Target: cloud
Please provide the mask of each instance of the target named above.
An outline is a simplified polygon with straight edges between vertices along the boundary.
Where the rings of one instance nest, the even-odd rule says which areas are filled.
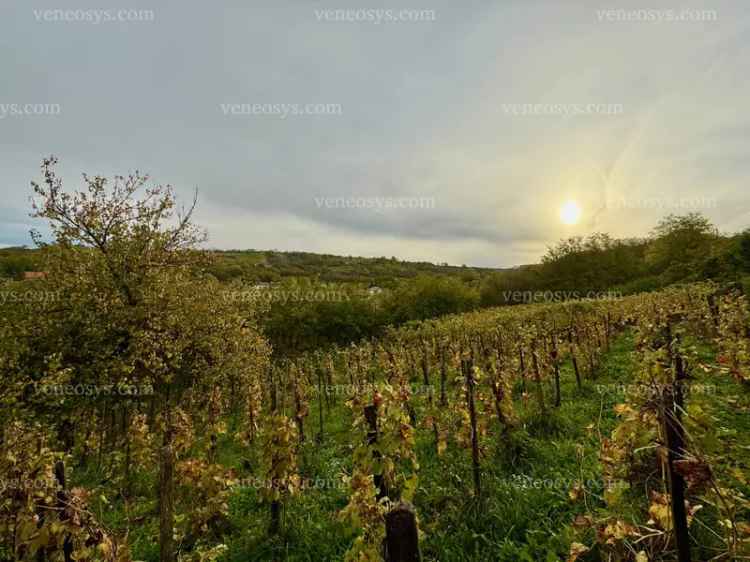
[[[435,21],[367,23],[318,20],[315,10],[339,6],[283,0],[264,5],[230,0],[220,8],[193,1],[168,0],[154,7],[154,21],[102,23],[36,21],[31,6],[16,0],[0,25],[7,48],[0,52],[0,63],[6,70],[1,103],[59,103],[60,115],[7,116],[0,120],[0,193],[7,203],[0,227],[0,243],[27,243],[28,181],[37,176],[41,157],[56,153],[68,185],[75,185],[81,171],[109,175],[141,168],[158,181],[175,185],[186,198],[196,186],[200,191],[199,217],[217,246],[290,249],[502,266],[537,261],[547,245],[564,236],[598,230],[622,236],[644,235],[667,210],[667,202],[702,198],[716,202],[702,210],[724,230],[742,229],[750,211],[746,195],[750,84],[744,71],[749,53],[748,16],[741,0],[711,3],[717,21],[667,23],[599,21],[599,2],[583,1],[572,6],[551,0],[459,4],[445,0],[430,1]],[[415,198],[433,199],[432,208],[341,209],[315,203],[322,198]],[[578,227],[565,227],[558,219],[558,207],[571,198],[582,205],[585,218]],[[223,112],[222,104],[262,104],[272,111],[242,115]],[[508,104],[558,108],[558,114],[516,115]],[[588,104],[619,104],[621,113],[575,112]],[[297,104],[299,112],[273,113],[279,105]],[[335,104],[338,113],[318,112],[315,104]],[[112,11],[122,7],[110,0],[95,7]],[[347,8],[375,9],[363,2],[347,3]]]

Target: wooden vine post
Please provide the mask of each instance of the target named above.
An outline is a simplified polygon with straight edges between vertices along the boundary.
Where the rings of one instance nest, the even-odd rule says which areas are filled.
[[[573,338],[573,328],[572,326],[567,330],[567,335],[571,358],[572,363],[576,379],[577,387],[580,390],[582,387],[580,372],[574,343]]]
[[[503,412],[502,403],[505,398],[505,388],[503,387],[501,355],[499,348],[498,350],[496,362],[493,366],[491,357],[488,361],[488,369],[490,377],[490,384],[494,399],[495,412],[500,428],[500,434],[502,440],[507,434],[509,424]]]
[[[324,362],[323,357],[319,357],[317,362],[321,364],[321,368],[325,370],[325,377],[327,389],[326,395],[328,400],[330,400],[329,409],[331,404],[336,405],[337,401],[334,382],[334,371],[332,363],[328,360]]]
[[[273,499],[270,505],[270,520],[269,534],[273,536],[279,533],[281,526],[281,504],[279,500]],[[270,407],[272,415],[276,415],[278,411],[276,380],[275,380],[273,368],[269,368],[270,380]],[[276,459],[272,459],[272,465],[276,464]]]
[[[64,464],[62,460],[58,460],[54,466],[54,474],[60,489],[57,493],[57,506],[60,511],[59,517],[61,521],[67,520],[69,516],[65,512],[69,498],[66,485],[65,468]],[[69,533],[65,538],[63,544],[63,550],[64,562],[73,562],[73,543]]]
[[[415,510],[411,504],[404,502],[400,502],[385,517],[386,531],[384,557],[386,562],[421,562],[421,557],[419,547],[418,533]]]
[[[671,330],[668,324],[666,331],[669,354],[675,369],[674,385],[666,385],[663,394],[663,422],[668,453],[668,469],[672,518],[673,522],[679,562],[691,562],[691,554],[687,515],[685,504],[685,492],[686,486],[684,478],[675,468],[675,464],[683,454],[685,449],[685,440],[684,427],[681,422],[681,412],[684,408],[684,400],[682,390],[682,386],[687,377],[684,361],[681,355],[674,348]]]
[[[472,464],[474,486],[475,498],[481,499],[481,479],[479,457],[479,450],[477,422],[477,416],[474,395],[474,390],[475,382],[473,374],[473,366],[471,360],[462,358],[461,364],[465,380],[467,407],[469,411],[471,430]]]
[[[520,344],[518,349],[519,355],[519,362],[521,379],[522,391],[525,395],[526,391],[526,376],[525,359],[523,347]]]
[[[611,341],[611,335],[612,326],[611,313],[607,310],[605,318],[605,349],[608,353],[610,351]]]
[[[421,562],[421,557],[419,547],[416,514],[412,505],[405,502],[400,502],[385,515],[386,536],[383,542],[383,555],[386,562]],[[375,447],[378,441],[378,404],[374,403],[364,407],[363,411],[368,428],[366,439],[369,446],[373,448],[373,459],[377,460],[381,458],[381,454]],[[389,496],[389,489],[382,473],[374,473],[373,479],[377,492],[376,497],[378,501]]]
[[[294,416],[298,431],[299,443],[302,444],[305,442],[304,419],[307,412],[307,407],[304,402],[302,394],[301,383],[302,385],[299,367],[295,365],[290,365],[291,372],[290,381],[293,386],[293,394],[295,410],[295,414]]]
[[[446,391],[447,371],[447,366],[446,351],[445,346],[441,344],[439,347],[440,351],[440,405],[444,407],[447,405]]]
[[[538,355],[535,349],[532,349],[532,354],[534,374],[537,390],[537,397],[540,410],[542,414],[546,413],[546,409],[544,399],[544,395],[539,364]]]
[[[172,562],[176,560],[174,544],[174,457],[173,442],[174,432],[169,394],[166,394],[164,411],[165,417],[165,426],[162,446],[160,450],[159,477],[159,497],[158,501],[159,515],[159,534],[160,562]]]
[[[319,422],[319,431],[316,437],[318,443],[322,443],[324,440],[324,423],[323,402],[325,398],[323,394],[324,393],[323,374],[319,362],[315,362],[315,369],[317,374],[318,384],[318,400]]]
[[[378,408],[377,404],[372,404],[364,407],[364,413],[365,419],[368,425],[367,444],[372,447],[376,446],[378,439]],[[377,500],[379,501],[388,496],[388,489],[384,477],[382,473],[374,473],[373,478],[374,484],[377,489]],[[372,455],[376,461],[381,458],[380,452],[374,449]]]
[[[555,387],[555,398],[554,407],[560,407],[561,403],[560,369],[558,348],[556,335],[552,334],[552,339],[550,354],[552,361],[554,371]]]
[[[431,412],[431,423],[434,437],[436,454],[440,455],[440,440],[438,423],[436,413],[433,408],[434,399],[429,377],[429,360],[427,343],[423,340],[422,345],[422,359],[421,363],[423,378],[424,390],[428,395],[429,408]]]
[[[589,368],[589,378],[594,379],[596,378],[596,369],[593,346],[593,339],[590,335],[588,326],[585,327],[586,335],[589,339],[588,354]],[[576,339],[579,346],[580,346],[580,334],[576,328]]]

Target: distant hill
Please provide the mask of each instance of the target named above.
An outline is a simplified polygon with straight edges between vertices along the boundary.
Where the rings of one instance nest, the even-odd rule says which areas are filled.
[[[276,282],[288,277],[313,278],[325,282],[348,282],[388,287],[398,280],[412,278],[422,275],[457,278],[470,285],[478,286],[487,276],[504,270],[498,269],[403,261],[392,257],[369,258],[300,252],[289,252],[258,250],[210,250],[215,259],[208,270],[221,280],[242,279],[249,282]],[[19,277],[26,271],[36,271],[41,268],[38,250],[20,247],[0,248],[0,277]]]
[[[416,277],[422,275],[455,277],[469,284],[479,284],[485,277],[502,270],[498,269],[403,261],[393,257],[368,258],[303,252],[291,252],[248,250],[232,250],[230,251],[215,251],[216,261],[210,270],[219,278],[225,280],[236,278],[260,282],[275,282],[287,277],[311,277],[326,282],[353,282],[385,287],[400,279]]]

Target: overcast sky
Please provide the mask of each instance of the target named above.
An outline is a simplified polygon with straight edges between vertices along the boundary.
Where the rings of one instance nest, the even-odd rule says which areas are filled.
[[[567,235],[604,231],[620,237],[643,235],[667,212],[703,211],[726,233],[750,227],[750,13],[747,0],[694,3],[565,0],[435,1],[382,4],[374,0],[332,3],[312,0],[111,2],[2,0],[0,15],[0,245],[30,244],[29,181],[39,178],[39,163],[46,154],[60,157],[59,171],[70,189],[80,184],[80,173],[110,175],[138,169],[149,173],[155,182],[172,184],[186,200],[199,188],[198,223],[208,228],[211,247],[299,250],[348,255],[382,256],[484,266],[507,266],[538,261],[548,245]],[[582,208],[581,221],[573,226],[560,222],[559,207],[572,199]],[[276,112],[280,104],[298,104],[285,115]],[[55,104],[44,111],[27,104]],[[423,10],[417,15],[402,13],[405,8]]]

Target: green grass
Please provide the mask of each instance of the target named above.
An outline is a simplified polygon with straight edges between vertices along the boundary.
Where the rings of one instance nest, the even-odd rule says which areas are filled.
[[[416,452],[420,464],[419,485],[414,500],[420,522],[422,552],[424,561],[456,562],[483,561],[556,561],[566,559],[574,537],[571,524],[575,516],[603,507],[601,469],[598,460],[600,436],[608,436],[616,423],[613,407],[624,397],[609,385],[631,382],[635,367],[633,334],[625,333],[616,338],[600,363],[594,379],[584,378],[583,389],[577,389],[571,364],[562,365],[562,406],[552,408],[552,387],[545,382],[546,415],[539,415],[533,387],[529,387],[530,399],[525,402],[517,395],[514,401],[520,420],[519,427],[501,439],[495,425],[483,442],[482,469],[482,499],[473,499],[470,452],[451,444],[441,457],[436,456],[431,431],[417,430]],[[348,490],[340,483],[342,474],[349,473],[352,467],[350,438],[351,414],[339,396],[337,404],[326,410],[322,443],[318,438],[318,402],[313,402],[304,428],[308,439],[300,451],[299,468],[305,482],[314,483],[284,505],[282,534],[272,538],[268,537],[269,509],[252,486],[238,488],[230,498],[230,528],[223,540],[228,547],[223,559],[228,562],[253,561],[340,561],[355,537],[336,516],[348,501]],[[704,402],[714,413],[721,440],[735,452],[730,462],[716,470],[737,468],[750,474],[750,401],[747,391],[726,375],[713,371],[701,376],[702,381],[715,385],[715,393],[688,397],[688,404]],[[129,519],[121,498],[110,498],[109,506],[94,501],[96,511],[111,528],[124,528],[134,519],[143,521],[129,527],[134,560],[158,561],[157,535],[153,481],[143,476],[135,487],[139,497],[131,501]],[[227,437],[219,440],[218,459],[225,466],[234,468],[240,477],[251,477],[262,462],[257,449],[246,449]],[[587,482],[586,503],[569,499],[569,486],[560,484],[561,480]],[[714,363],[714,352],[710,345],[697,345],[699,360],[707,364]],[[98,484],[103,475],[92,469],[78,479],[89,486]],[[633,513],[644,508],[645,498],[631,497]],[[696,540],[710,541],[699,529],[694,530]]]
[[[472,496],[470,452],[452,446],[439,458],[435,453],[432,437],[428,431],[418,431],[416,450],[420,464],[419,487],[414,499],[423,533],[421,544],[424,559],[445,561],[558,560],[566,558],[572,539],[570,524],[575,515],[584,511],[583,503],[572,503],[568,496],[568,487],[557,483],[562,481],[598,479],[600,472],[597,459],[599,444],[597,432],[585,430],[592,422],[605,435],[613,428],[615,397],[598,391],[596,385],[622,381],[631,370],[632,338],[626,335],[616,340],[599,367],[596,380],[585,380],[582,390],[577,390],[571,365],[564,365],[562,372],[562,406],[553,409],[551,387],[545,384],[548,413],[544,416],[538,415],[533,393],[526,407],[516,400],[522,424],[502,441],[494,434],[488,435],[481,460],[483,497],[477,501]],[[291,500],[285,510],[285,534],[274,539],[267,539],[268,507],[258,503],[255,491],[247,490],[238,493],[232,505],[232,522],[238,533],[230,537],[227,560],[287,560],[291,561],[340,560],[354,538],[336,520],[336,513],[347,504],[346,489],[314,489]],[[306,477],[331,478],[349,469],[351,464],[348,443],[349,414],[340,406],[326,415],[324,443],[304,447],[302,467]],[[317,431],[317,408],[314,404],[306,425],[308,433]],[[597,489],[594,485],[588,502],[597,502]],[[577,445],[584,446],[580,461],[575,451]]]
[[[489,449],[482,463],[484,496],[477,504],[462,499],[468,497],[469,461],[466,451],[455,451],[450,459],[423,458],[420,480],[424,484],[415,500],[427,534],[423,543],[423,552],[426,559],[443,561],[508,560],[557,560],[566,558],[572,537],[569,524],[584,506],[570,502],[566,482],[599,479],[597,432],[588,432],[585,427],[594,423],[604,435],[610,431],[614,423],[612,397],[597,391],[595,386],[617,381],[630,370],[632,342],[628,336],[617,341],[598,369],[596,380],[585,380],[582,390],[577,390],[571,365],[565,365],[561,373],[562,405],[558,408],[551,407],[552,391],[546,386],[547,415],[539,416],[533,396],[520,411],[523,425],[506,440]],[[583,454],[579,460],[576,447],[583,447]],[[459,473],[450,479],[451,470]]]

